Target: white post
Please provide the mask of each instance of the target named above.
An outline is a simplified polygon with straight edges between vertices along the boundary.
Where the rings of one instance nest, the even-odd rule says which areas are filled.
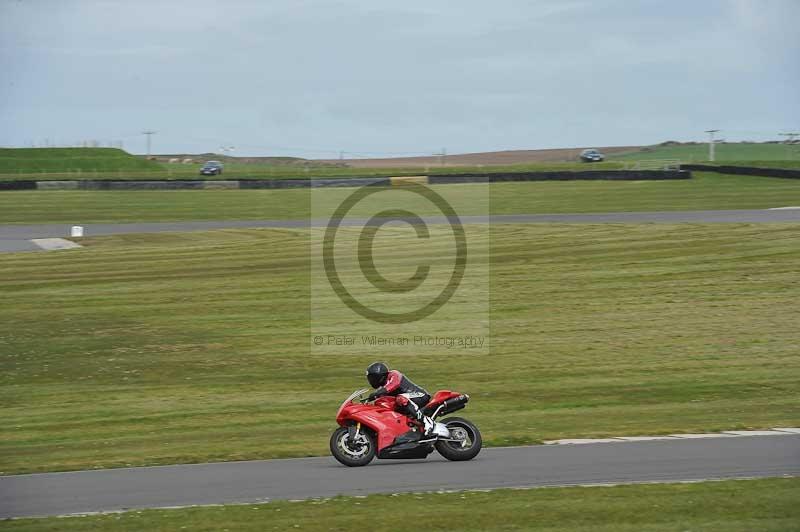
[[[715,129],[704,131],[709,134],[709,162],[715,162],[715,143],[714,134],[721,130]]]
[[[792,132],[793,133],[779,133],[779,135],[787,137],[786,146],[787,159],[792,159],[793,152],[791,148],[794,142],[796,136],[800,136],[800,133],[796,133]]]
[[[146,142],[146,156],[149,160],[149,158],[151,154],[151,136],[158,132],[151,130],[146,130],[141,133],[146,136],[147,141]]]
[[[84,235],[84,228],[81,226],[73,226],[71,229],[70,236],[78,238],[79,237],[83,237]]]

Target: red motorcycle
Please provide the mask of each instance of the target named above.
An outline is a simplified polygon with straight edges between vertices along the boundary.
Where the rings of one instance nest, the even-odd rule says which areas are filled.
[[[423,409],[423,413],[431,418],[436,423],[430,435],[424,435],[420,426],[409,417],[395,410],[395,398],[390,396],[379,397],[371,405],[365,400],[355,401],[369,390],[363,389],[352,393],[342,404],[337,413],[336,420],[340,427],[333,432],[330,441],[330,449],[334,457],[341,463],[350,467],[367,465],[376,456],[381,459],[416,459],[425,458],[435,449],[448,460],[460,461],[473,459],[480,452],[482,445],[481,434],[476,426],[465,418],[453,417],[436,422],[436,418],[464,408],[469,399],[468,395],[446,390],[438,391]]]

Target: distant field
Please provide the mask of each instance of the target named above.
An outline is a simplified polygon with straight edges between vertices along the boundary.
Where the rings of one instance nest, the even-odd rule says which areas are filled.
[[[782,161],[792,165],[800,165],[800,144],[791,145],[781,144],[747,143],[724,143],[715,146],[715,161],[721,164],[735,162],[742,165],[748,163],[770,161]],[[708,161],[708,144],[697,144],[695,145],[663,146],[648,147],[638,151],[609,155],[609,160],[614,161],[648,160],[655,159],[678,159],[685,163],[695,162],[700,163]]]
[[[800,180],[727,175],[695,172],[692,180],[618,182],[610,181],[528,182],[491,184],[486,198],[486,187],[473,185],[438,185],[447,188],[449,198],[454,198],[462,214],[486,213],[484,202],[488,200],[492,214],[600,212],[766,208],[800,205]],[[304,189],[286,190],[176,191],[34,191],[0,192],[0,223],[43,223],[50,222],[73,223],[202,220],[301,219],[310,216],[310,192]],[[326,189],[326,197],[333,203],[342,201],[353,189]]]
[[[152,165],[145,168],[114,167],[114,160],[102,159],[105,169],[92,166],[96,159],[84,159],[85,167],[81,170],[71,167],[69,169],[37,170],[33,168],[45,168],[48,161],[37,161],[38,166],[29,166],[27,170],[16,171],[0,170],[0,181],[27,179],[42,181],[53,180],[88,179],[112,180],[161,179],[200,179],[204,180],[227,179],[293,179],[420,175],[434,175],[460,173],[487,173],[552,171],[623,169],[625,164],[619,162],[610,162],[597,164],[567,163],[545,163],[498,166],[431,167],[426,169],[403,167],[385,167],[381,168],[363,167],[350,167],[287,165],[279,165],[231,162],[225,163],[223,176],[203,176],[199,174],[200,164],[172,164],[141,160]],[[122,165],[130,162],[122,158]],[[64,164],[78,164],[74,160]]]
[[[342,167],[331,163],[292,161],[285,164],[275,164],[279,157],[266,162],[241,162],[232,158],[226,159],[224,174],[220,177],[199,175],[202,158],[190,164],[171,163],[152,161],[112,148],[62,148],[0,149],[0,180],[26,179],[45,180],[76,179],[218,179],[222,178],[283,179],[403,175],[467,173],[481,173],[621,169],[633,161],[656,159],[679,159],[683,162],[705,162],[707,158],[707,146],[646,147],[646,151],[609,152],[609,161],[603,163],[585,164],[572,157],[564,161],[534,161],[525,163],[503,164],[502,161],[516,159],[496,157],[491,154],[476,154],[463,161],[481,161],[480,155],[486,155],[485,163],[477,162],[442,165],[435,162],[422,165],[403,165],[402,158],[393,164],[391,159],[381,160],[372,167],[367,159],[351,167]],[[800,145],[793,146],[760,144],[725,144],[717,147],[717,163],[733,163],[744,165],[792,168],[800,168]]]
[[[664,484],[599,487],[575,487],[522,490],[469,491],[450,493],[417,493],[390,495],[374,495],[364,498],[342,497],[294,502],[282,501],[256,505],[234,505],[177,509],[132,511],[126,513],[63,518],[7,520],[2,527],[10,531],[88,531],[102,532],[146,530],[156,532],[186,529],[194,531],[217,531],[224,530],[261,532],[267,530],[299,530],[312,532],[358,530],[379,516],[382,523],[399,523],[408,520],[410,511],[427,532],[485,532],[515,530],[529,530],[569,532],[667,532],[679,531],[713,532],[784,532],[798,529],[800,507],[797,503],[800,480],[795,478],[740,480],[686,484]]]
[[[84,239],[85,248],[69,252],[0,254],[0,425],[0,472],[11,473],[326,454],[336,406],[352,390],[363,386],[363,368],[375,358],[374,349],[360,343],[345,355],[335,356],[310,350],[310,305],[309,232],[302,230],[227,230],[179,234],[125,235]],[[467,226],[480,238],[490,237],[491,355],[393,350],[386,357],[429,389],[451,388],[469,393],[473,400],[463,414],[479,423],[488,445],[530,444],[546,439],[711,431],[799,425],[800,361],[797,338],[800,256],[800,234],[794,224],[550,225]],[[403,278],[409,270],[408,248],[419,240],[409,227],[385,248],[388,278]]]

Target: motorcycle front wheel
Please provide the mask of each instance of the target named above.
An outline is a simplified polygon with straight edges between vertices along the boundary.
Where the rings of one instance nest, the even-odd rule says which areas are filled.
[[[350,430],[346,427],[340,427],[333,432],[330,441],[330,449],[332,454],[337,461],[349,467],[355,467],[367,465],[375,457],[376,451],[376,445],[373,436],[369,433],[362,429],[354,441],[350,441]]]
[[[440,440],[435,443],[436,450],[447,459],[453,461],[463,461],[470,460],[478,455],[482,447],[482,437],[477,427],[471,422],[463,418],[454,417],[442,420],[441,423],[445,424],[451,433],[453,441],[446,441]]]

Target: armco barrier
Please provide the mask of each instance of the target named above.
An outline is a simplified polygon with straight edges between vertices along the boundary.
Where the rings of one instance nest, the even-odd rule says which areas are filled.
[[[202,190],[205,186],[205,180],[183,180],[145,181],[133,180],[127,181],[83,180],[78,182],[79,190]]]
[[[390,185],[389,178],[381,177],[371,178],[369,178],[309,179],[279,180],[239,180],[239,189],[273,189],[296,188],[342,187],[363,186],[386,186]]]
[[[425,176],[330,178],[318,179],[251,179],[229,180],[116,180],[0,181],[0,190],[92,190],[111,191],[134,190],[155,190],[266,189],[372,186],[400,186],[410,183],[427,183],[434,184],[530,181],[594,180],[662,180],[689,179],[691,175],[690,171],[627,170],[597,170],[593,171],[561,171],[539,172],[497,173],[489,174],[469,173]]]
[[[732,166],[702,165],[703,164],[682,164],[681,168],[688,170],[729,174],[785,178],[800,179],[800,170],[796,170],[772,168],[754,167]]]
[[[80,181],[67,181],[59,180],[57,181],[40,181],[36,182],[35,188],[38,190],[79,190]]]
[[[239,182],[232,180],[208,180],[204,182],[203,188],[207,190],[216,190],[223,189],[227,190],[234,189],[239,189]]]

